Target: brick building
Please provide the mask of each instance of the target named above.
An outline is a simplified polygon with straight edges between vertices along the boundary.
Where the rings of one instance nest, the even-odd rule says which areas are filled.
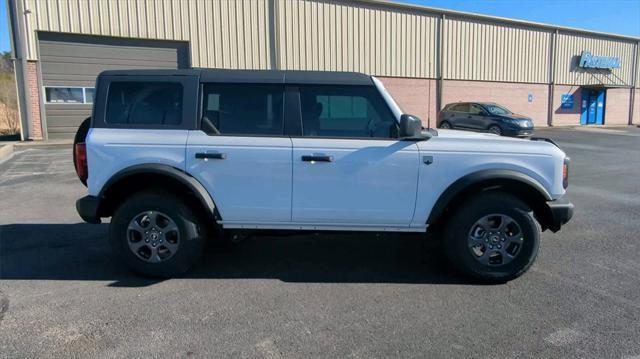
[[[379,76],[406,112],[417,114],[433,127],[437,113],[445,104],[458,101],[493,101],[534,119],[536,126],[594,124],[621,125],[640,122],[640,103],[639,38],[600,33],[556,26],[375,0],[168,0],[146,1],[122,0],[8,0],[24,136],[33,139],[71,137],[81,120],[90,114],[95,78],[104,69],[212,67],[221,68],[328,70],[362,72]]]

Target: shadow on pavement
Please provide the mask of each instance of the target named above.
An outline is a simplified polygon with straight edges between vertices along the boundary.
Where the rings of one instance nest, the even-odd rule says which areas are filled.
[[[254,236],[240,243],[223,246],[211,246],[206,252],[202,261],[185,276],[189,278],[258,278],[277,279],[287,282],[398,283],[432,283],[445,284],[464,283],[451,272],[435,247],[416,235],[360,233],[355,234],[335,234],[276,236]],[[113,259],[107,241],[108,225],[79,224],[13,224],[0,226],[0,280],[97,280],[114,281],[109,285],[119,287],[138,287],[151,285],[159,281],[138,277],[128,271],[124,266]]]

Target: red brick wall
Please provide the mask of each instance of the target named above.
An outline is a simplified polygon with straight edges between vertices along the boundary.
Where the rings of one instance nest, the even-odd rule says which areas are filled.
[[[554,93],[553,126],[571,126],[580,125],[581,110],[582,92],[579,86],[556,85]],[[629,117],[630,91],[628,88],[610,88],[606,90],[604,125],[627,125]],[[570,93],[574,95],[574,109],[561,109],[561,94]]]
[[[536,127],[543,127],[547,126],[548,93],[548,85],[540,84],[507,83],[497,82],[490,82],[445,80],[443,84],[443,106],[450,103],[464,101],[487,102],[494,102],[506,107],[515,113],[529,117],[533,119]],[[529,94],[533,95],[533,102],[528,101]]]
[[[401,78],[391,77],[376,77],[383,83],[385,87],[395,100],[404,112],[415,115],[421,118],[425,128],[429,123],[429,119],[431,119],[431,127],[435,127],[436,111],[436,81],[429,79]]]
[[[31,124],[32,130],[28,137],[35,140],[39,140],[43,139],[43,133],[40,108],[40,87],[38,83],[38,78],[37,73],[38,69],[37,62],[33,61],[27,61],[27,85],[30,98],[30,111],[32,122]]]
[[[554,89],[554,102],[553,100],[554,107],[552,112],[553,114],[553,126],[573,126],[580,125],[582,92],[579,86],[556,85]],[[565,109],[561,108],[561,96],[568,93],[573,94],[574,100],[574,107],[571,109]]]
[[[605,114],[604,123],[606,125],[627,125],[629,118],[630,94],[630,88],[619,88],[615,89],[611,88],[606,90]]]

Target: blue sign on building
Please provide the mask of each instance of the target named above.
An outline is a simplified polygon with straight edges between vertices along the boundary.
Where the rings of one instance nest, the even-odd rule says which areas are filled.
[[[561,97],[561,108],[566,109],[573,109],[574,107],[574,95],[572,94],[562,94]]]
[[[585,68],[604,69],[609,69],[620,68],[620,60],[618,57],[614,57],[596,56],[592,55],[590,51],[583,50],[579,61],[579,67]]]

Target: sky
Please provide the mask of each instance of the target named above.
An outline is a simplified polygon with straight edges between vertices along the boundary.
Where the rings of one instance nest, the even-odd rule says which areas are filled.
[[[395,0],[399,2],[416,4],[433,7],[510,18],[550,24],[609,33],[640,37],[640,0]]]
[[[584,29],[640,37],[640,0],[399,0],[398,2],[410,3],[433,7],[505,17]],[[6,0],[0,0],[0,52],[10,50],[9,31]]]

